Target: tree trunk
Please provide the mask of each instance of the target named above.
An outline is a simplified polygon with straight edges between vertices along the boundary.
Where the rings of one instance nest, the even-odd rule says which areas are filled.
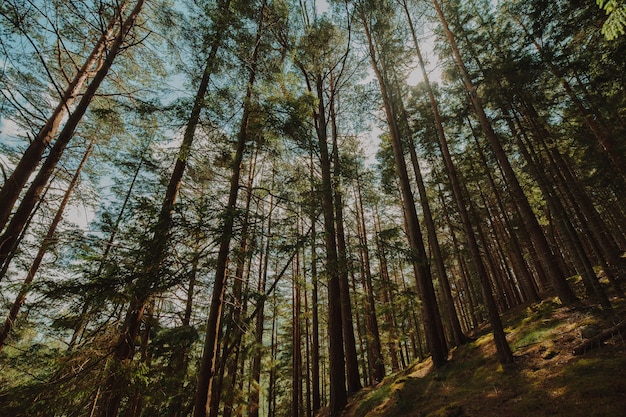
[[[339,416],[347,401],[345,367],[343,342],[340,279],[339,275],[333,200],[333,194],[330,157],[328,149],[327,126],[324,101],[323,82],[321,75],[317,75],[315,81],[316,91],[318,102],[315,112],[315,124],[319,146],[320,164],[322,174],[321,195],[322,210],[324,221],[324,232],[326,252],[326,266],[329,277],[328,284],[328,310],[330,377],[330,417]]]
[[[216,264],[216,271],[212,296],[210,305],[203,353],[198,372],[198,381],[194,411],[194,417],[207,417],[210,409],[217,407],[219,402],[214,400],[211,395],[215,376],[218,351],[218,335],[223,305],[223,297],[227,282],[227,264],[236,213],[236,208],[241,170],[241,166],[248,136],[248,129],[250,120],[253,90],[252,89],[256,79],[260,41],[256,42],[250,65],[247,87],[243,107],[243,113],[237,140],[237,144],[232,166],[232,171],[228,201],[225,211],[219,249]],[[263,32],[263,12],[262,10],[257,37]]]
[[[401,143],[400,133],[397,125],[395,112],[392,106],[391,98],[387,90],[387,83],[380,70],[378,56],[362,6],[360,12],[368,42],[370,59],[382,94],[387,121],[389,126],[395,163],[405,208],[407,212],[407,221],[410,244],[413,260],[415,264],[417,286],[422,297],[423,317],[426,336],[435,369],[446,364],[448,353],[446,343],[442,338],[439,330],[442,328],[433,283],[415,206]]]
[[[69,117],[40,169],[23,198],[18,208],[0,239],[0,264],[4,262],[14,247],[21,232],[33,208],[39,199],[57,164],[74,134],[75,129],[82,118],[102,82],[107,75],[116,57],[121,50],[124,42],[143,6],[145,0],[138,0],[134,8],[122,24],[104,60],[72,113]]]
[[[357,220],[357,228],[359,235],[359,255],[361,266],[361,276],[365,293],[365,311],[366,317],[365,321],[368,334],[368,358],[370,373],[372,376],[372,385],[382,381],[385,375],[384,359],[382,356],[382,351],[375,299],[373,288],[366,227],[365,224],[365,217],[360,178],[355,182],[357,186],[356,191],[357,208],[356,212]]]
[[[261,364],[263,349],[263,338],[265,318],[264,316],[265,306],[265,298],[261,297],[258,302],[255,326],[255,349],[252,361],[251,373],[253,381],[249,399],[249,417],[259,417],[260,397]],[[272,215],[274,207],[273,199],[273,195],[270,194],[269,209],[268,208],[267,221],[266,240],[264,250],[261,255],[261,262],[259,270],[259,281],[257,289],[259,294],[264,294],[266,290],[270,252],[272,241],[271,237],[273,232],[272,225]],[[272,189],[274,184],[274,172],[272,175]],[[262,248],[263,243],[259,244]]]
[[[391,369],[392,373],[400,371],[400,364],[398,360],[398,352],[396,344],[398,338],[397,331],[397,325],[394,314],[395,306],[386,254],[380,236],[380,219],[378,207],[376,208],[375,230],[376,236],[376,245],[381,283],[381,288],[379,300],[384,309],[384,313],[382,315],[382,319],[387,329],[387,345],[388,355],[391,362]]]
[[[250,208],[253,189],[252,188],[257,162],[258,148],[255,148],[254,155],[248,169],[248,178],[246,188],[246,199],[240,234],[239,248],[235,252],[235,260],[236,264],[232,294],[231,307],[226,320],[226,329],[224,333],[220,374],[221,376],[214,392],[214,402],[219,403],[225,383],[227,394],[223,410],[222,417],[230,417],[232,410],[238,376],[237,370],[239,363],[243,333],[241,319],[245,308],[244,291],[244,282],[249,278],[244,278],[245,267],[251,263],[248,253],[249,227]],[[217,417],[216,413],[210,417]]]
[[[573,305],[579,301],[567,283],[552,251],[515,174],[509,160],[488,119],[479,96],[470,78],[459,51],[454,36],[450,30],[442,9],[439,0],[433,0],[434,5],[453,53],[457,66],[461,73],[464,84],[475,111],[478,117],[483,131],[488,140],[503,171],[511,192],[516,204],[519,208],[531,238],[536,248],[544,266],[547,270],[549,278],[560,300],[567,305]]]
[[[358,368],[358,360],[352,315],[348,270],[351,266],[346,254],[346,242],[344,228],[341,177],[341,167],[338,148],[338,135],[336,119],[335,97],[332,93],[330,100],[330,113],[333,162],[333,183],[335,219],[337,238],[338,268],[340,289],[342,317],[342,327],[343,331],[346,368],[347,389],[349,394],[357,392],[362,388]],[[334,90],[332,73],[330,74],[331,90]]]
[[[312,367],[311,371],[312,387],[312,410],[315,414],[321,407],[320,382],[320,352],[319,348],[320,344],[319,331],[318,288],[317,257],[317,244],[316,221],[315,214],[311,212],[310,220],[311,222],[311,269],[312,293],[311,297],[312,301],[312,342],[311,357]],[[311,189],[313,189],[313,151],[311,148],[310,153],[310,175]]]
[[[64,212],[71,195],[78,181],[81,172],[87,159],[90,154],[94,144],[93,139],[89,144],[65,192],[62,200],[44,238],[36,255],[21,286],[17,296],[11,307],[8,315],[0,332],[0,354],[12,329],[21,307],[25,301],[32,284],[33,280],[36,275],[43,260],[43,258],[48,249],[54,242],[53,238],[57,228],[63,217]]]
[[[301,417],[302,379],[302,364],[301,341],[301,310],[300,269],[300,260],[299,251],[293,268],[292,281],[292,364],[291,387],[291,411],[290,415],[294,417]]]
[[[143,165],[144,160],[143,156],[136,167],[131,181],[112,229],[111,233],[107,242],[103,253],[100,258],[96,276],[99,277],[103,271],[110,252],[113,247],[118,231],[135,186],[136,181]],[[72,351],[87,326],[89,312],[91,305],[91,301],[88,295],[83,299],[83,305],[78,323],[74,329],[67,350]],[[148,151],[147,148],[143,151]]]
[[[35,138],[29,145],[12,173],[0,190],[0,201],[4,202],[0,206],[0,231],[2,231],[8,220],[21,191],[27,183],[29,177],[35,170],[45,150],[52,141],[57,132],[60,125],[92,73],[99,70],[107,47],[110,42],[116,25],[120,20],[125,6],[123,4],[117,7],[106,28],[94,45],[92,51],[67,87],[55,109]]]
[[[602,148],[606,153],[617,172],[619,172],[622,178],[623,183],[626,179],[626,160],[605,128],[594,119],[594,115],[587,109],[570,84],[563,75],[560,69],[551,61],[535,38],[528,30],[524,24],[520,23],[544,62],[548,67],[556,79],[559,81],[579,112],[584,122],[595,137]]]

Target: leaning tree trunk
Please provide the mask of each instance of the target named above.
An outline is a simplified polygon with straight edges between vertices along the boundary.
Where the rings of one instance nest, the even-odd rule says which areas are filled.
[[[71,195],[78,181],[81,172],[87,159],[90,154],[94,144],[93,139],[89,144],[78,167],[65,192],[62,200],[44,238],[36,255],[21,286],[17,296],[11,308],[0,333],[0,354],[5,344],[7,339],[12,329],[21,307],[25,301],[34,278],[37,273],[42,262],[45,254],[49,248],[54,242],[53,238],[57,228],[62,219],[66,207],[69,201]]]
[[[238,381],[238,374],[237,369],[241,352],[244,327],[241,322],[243,313],[245,313],[244,282],[248,288],[249,283],[244,276],[245,267],[251,263],[248,247],[249,243],[250,209],[253,191],[252,187],[257,165],[258,148],[256,148],[251,163],[249,164],[244,213],[242,223],[239,246],[235,253],[236,261],[231,307],[226,320],[226,328],[223,339],[223,353],[221,359],[220,380],[215,387],[219,387],[214,392],[216,402],[220,401],[222,391],[225,383],[227,391],[232,393],[236,389]],[[222,417],[230,417],[232,413],[234,395],[227,396],[224,402]],[[249,272],[246,277],[249,281]],[[223,377],[226,371],[227,378]]]
[[[4,264],[4,262],[14,247],[20,234],[24,227],[30,214],[42,193],[63,153],[73,136],[78,124],[87,110],[100,85],[107,75],[118,53],[122,50],[123,44],[132,29],[145,1],[138,0],[134,8],[129,15],[123,22],[104,60],[71,115],[70,115],[47,157],[23,198],[18,208],[0,239],[0,264]]]
[[[535,38],[521,22],[520,23],[544,62],[548,67],[554,76],[561,84],[567,95],[571,99],[586,125],[595,137],[600,146],[606,153],[613,166],[620,174],[622,178],[622,182],[626,181],[626,158],[620,153],[619,148],[610,135],[606,128],[599,123],[594,118],[594,114],[585,106],[561,71],[552,61],[547,55]]]
[[[199,369],[194,411],[194,417],[205,417],[209,414],[210,410],[218,407],[219,402],[212,398],[212,393],[218,353],[218,331],[220,326],[223,304],[223,297],[227,282],[227,276],[226,271],[231,239],[233,233],[241,172],[241,166],[249,135],[249,127],[252,110],[253,87],[256,81],[260,42],[256,41],[250,62],[249,74],[240,127],[237,140],[237,146],[231,167],[232,171],[228,201],[225,209],[224,220],[216,264],[216,271],[212,296],[210,305],[203,353]],[[262,10],[257,34],[257,41],[263,30],[263,24],[264,14]]]
[[[502,169],[514,200],[520,211],[529,233],[541,259],[553,287],[561,301],[567,305],[573,305],[579,301],[567,283],[544,234],[536,218],[512,167],[510,162],[488,119],[480,98],[471,80],[457,46],[456,41],[449,27],[441,6],[439,0],[433,0],[436,11],[453,52],[453,55],[472,104],[480,122],[483,131],[489,142]]]
[[[435,368],[441,367],[446,363],[448,354],[446,343],[440,331],[442,327],[430,269],[428,262],[415,206],[415,202],[412,191],[402,148],[401,139],[396,120],[396,115],[391,102],[391,98],[387,90],[387,83],[381,72],[377,53],[364,11],[361,7],[360,12],[368,43],[370,59],[381,90],[385,112],[389,127],[396,169],[400,185],[402,197],[407,214],[406,218],[410,245],[415,266],[417,286],[422,298],[424,326],[428,344]]]
[[[161,266],[165,259],[172,221],[172,215],[188,160],[195,133],[200,120],[200,113],[204,107],[205,97],[214,67],[214,61],[222,40],[221,36],[216,36],[211,46],[201,81],[197,90],[192,109],[177,156],[176,162],[168,184],[158,217],[154,234],[149,245],[150,251],[144,254],[143,266],[138,278],[134,293],[131,298],[125,319],[113,352],[110,371],[105,383],[105,388],[101,400],[101,416],[116,416],[124,393],[124,388],[127,383],[121,372],[124,363],[131,361],[134,355],[134,342],[140,329],[146,307],[154,294],[153,284],[158,280],[161,270]],[[223,33],[218,28],[217,33]]]
[[[35,170],[45,150],[52,141],[67,113],[82,90],[90,75],[100,69],[107,46],[110,42],[116,26],[125,7],[123,4],[116,8],[115,12],[104,31],[93,47],[92,51],[69,84],[53,112],[32,142],[31,142],[13,171],[0,190],[0,231],[2,231],[18,198],[21,191],[27,183],[29,177]]]

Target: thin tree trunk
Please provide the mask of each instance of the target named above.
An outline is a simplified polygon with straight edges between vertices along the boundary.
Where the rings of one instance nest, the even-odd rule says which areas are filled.
[[[356,213],[357,219],[357,227],[360,242],[359,249],[359,256],[361,264],[361,269],[363,286],[365,290],[365,297],[366,327],[368,334],[368,346],[369,352],[368,356],[369,366],[373,384],[381,382],[385,375],[384,359],[382,356],[382,351],[375,299],[372,282],[372,278],[368,243],[364,209],[360,177],[356,182],[357,187],[356,190],[357,209]]]
[[[488,119],[479,96],[468,73],[456,44],[455,38],[450,30],[442,9],[439,0],[433,0],[434,5],[453,53],[457,66],[461,73],[464,84],[475,111],[478,117],[483,131],[488,140],[503,171],[511,192],[516,204],[519,208],[532,240],[542,261],[543,266],[547,269],[548,276],[560,300],[567,305],[573,305],[579,301],[567,283],[543,232],[540,227],[538,222],[502,146],[497,137]]]
[[[318,287],[317,260],[317,244],[316,221],[315,214],[311,212],[310,220],[311,222],[311,269],[312,293],[311,297],[312,301],[312,344],[311,357],[312,367],[311,371],[312,385],[312,410],[315,414],[321,407],[320,380],[320,352],[319,347],[320,343],[319,332]],[[311,186],[313,189],[313,151],[311,147],[310,154],[310,178]]]
[[[102,82],[107,75],[116,57],[121,50],[124,42],[143,6],[145,0],[138,0],[134,8],[122,24],[104,60],[72,113],[69,117],[40,169],[23,198],[18,208],[0,239],[0,263],[3,263],[14,247],[20,234],[23,229],[32,210],[41,195],[65,149],[72,138],[77,127]]]
[[[427,230],[428,236],[437,274],[440,280],[442,297],[444,301],[447,321],[448,321],[452,338],[457,347],[466,343],[470,340],[463,334],[453,300],[451,287],[444,261],[443,256],[437,235],[432,213],[428,199],[426,194],[426,190],[416,152],[414,143],[410,143],[409,150],[412,164],[416,179],[416,183],[418,187],[419,195],[423,212],[423,217]]]
[[[227,284],[227,264],[236,213],[236,208],[241,170],[241,166],[248,136],[248,130],[252,108],[252,88],[256,79],[260,42],[256,42],[251,61],[242,118],[237,140],[237,144],[232,166],[232,171],[228,201],[224,215],[224,220],[216,264],[216,271],[212,296],[210,305],[203,353],[198,373],[198,381],[194,411],[194,417],[207,417],[211,407],[217,407],[219,402],[212,399],[212,388],[214,381],[218,351],[218,332],[222,313],[224,292]],[[261,36],[264,18],[262,9],[257,36]]]
[[[382,319],[385,323],[388,330],[387,343],[388,354],[391,362],[391,369],[392,373],[396,372],[400,370],[400,365],[398,359],[398,352],[396,344],[398,338],[397,333],[397,327],[394,315],[394,299],[392,291],[386,254],[380,236],[380,217],[378,208],[376,208],[375,232],[377,236],[375,240],[378,258],[379,270],[382,286],[380,293],[380,301],[382,306],[384,306],[384,311]]]
[[[265,320],[264,314],[265,308],[265,298],[260,298],[258,302],[259,303],[256,314],[255,333],[255,342],[256,348],[252,362],[252,368],[251,372],[253,381],[249,399],[249,417],[259,417],[260,396],[261,364],[262,355],[264,326]],[[261,255],[261,264],[259,270],[259,281],[257,290],[259,294],[264,294],[266,290],[270,252],[272,241],[271,237],[273,232],[272,225],[272,216],[274,207],[273,196],[271,193],[270,196],[269,207],[267,217],[267,224],[265,248]],[[272,189],[274,184],[274,173],[272,173]]]
[[[522,27],[532,42],[544,62],[553,74],[555,78],[559,81],[579,112],[584,122],[595,137],[602,148],[606,153],[613,166],[620,174],[623,182],[626,178],[626,160],[623,155],[619,152],[619,148],[610,136],[609,132],[599,123],[594,119],[594,115],[587,109],[570,84],[563,75],[559,68],[549,59],[544,50],[539,44],[536,39],[521,22],[519,22]]]
[[[276,417],[277,399],[276,385],[277,373],[276,365],[271,365],[268,386],[268,417]],[[277,359],[277,345],[276,341],[277,337],[276,332],[277,332],[276,327],[278,313],[276,292],[274,293],[271,331],[270,352],[271,362],[276,363]]]
[[[253,192],[252,186],[256,168],[258,152],[258,148],[255,148],[254,154],[248,170],[248,178],[246,188],[246,198],[241,230],[239,247],[235,252],[236,264],[232,294],[231,308],[226,319],[227,326],[223,339],[223,350],[220,373],[221,377],[214,391],[214,402],[219,403],[224,384],[228,384],[226,388],[228,394],[224,403],[223,417],[230,417],[232,410],[238,374],[237,370],[241,350],[242,336],[242,330],[241,319],[245,301],[243,296],[244,274],[246,264],[250,265],[251,261],[247,262],[248,252],[250,206]],[[217,417],[217,414],[211,415],[209,417]],[[223,378],[226,371],[227,378]]]
[[[291,416],[296,417],[301,417],[302,375],[301,333],[301,305],[300,276],[300,257],[299,250],[293,267],[292,286],[292,358],[291,393]]]
[[[541,301],[535,287],[533,278],[530,273],[523,258],[523,251],[513,227],[510,217],[505,208],[505,205],[502,199],[501,192],[497,186],[494,178],[488,165],[487,160],[477,136],[473,135],[476,144],[476,148],[484,169],[485,175],[488,180],[494,196],[496,200],[497,206],[502,216],[508,236],[507,242],[510,244],[510,258],[512,262],[516,266],[515,270],[519,276],[525,298],[533,303]],[[472,132],[475,130],[472,127]]]
[[[416,183],[418,187],[421,203],[423,210],[424,221],[426,225],[431,248],[433,252],[437,274],[441,281],[443,298],[446,306],[446,315],[450,324],[450,329],[454,342],[458,346],[470,341],[463,333],[458,319],[458,315],[455,309],[448,277],[436,232],[431,209],[426,195],[426,191],[423,180],[415,148],[412,137],[411,138],[410,155],[416,178]],[[429,100],[435,121],[435,125],[439,139],[445,141],[445,134],[438,104],[435,98],[425,65],[413,23],[406,0],[402,0],[402,4],[408,23],[425,86],[428,93]],[[408,125],[408,121],[404,122]]]
[[[32,284],[47,251],[54,242],[54,234],[63,217],[64,212],[73,191],[77,183],[85,163],[90,154],[94,144],[93,139],[89,144],[65,192],[62,200],[44,238],[36,255],[21,286],[17,296],[11,307],[8,315],[0,332],[0,352],[2,352],[3,348],[17,318],[21,307],[25,301]]]
[[[2,231],[8,220],[21,191],[27,183],[29,177],[35,170],[45,150],[52,141],[57,132],[60,125],[92,73],[99,70],[107,47],[111,40],[116,24],[120,22],[125,5],[123,4],[116,8],[115,12],[104,31],[94,45],[89,55],[74,77],[69,83],[59,102],[53,112],[32,142],[31,142],[13,171],[0,190],[0,231]]]
[[[103,271],[110,252],[112,248],[128,204],[132,195],[137,178],[141,170],[144,161],[143,156],[136,167],[130,184],[126,193],[119,212],[117,216],[110,235],[108,239],[103,253],[100,258],[98,269],[96,273],[96,277],[100,277]],[[88,298],[84,298],[83,305],[78,323],[74,329],[67,350],[72,351],[87,326],[89,310],[91,306],[91,300]]]
[[[409,237],[413,260],[415,264],[417,285],[422,298],[423,317],[426,336],[435,369],[443,366],[447,360],[448,352],[446,344],[442,337],[442,326],[440,318],[430,269],[420,228],[403,152],[400,134],[398,130],[396,115],[391,102],[391,97],[387,90],[387,82],[384,78],[379,66],[380,64],[368,23],[361,4],[360,12],[367,39],[372,67],[377,78],[383,99],[385,112],[390,131],[395,163],[405,209],[407,213],[407,230]]]

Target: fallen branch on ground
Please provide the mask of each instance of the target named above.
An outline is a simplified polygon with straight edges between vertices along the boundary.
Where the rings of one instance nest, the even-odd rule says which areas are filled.
[[[588,351],[601,346],[603,342],[613,337],[618,334],[623,330],[626,329],[626,320],[613,327],[605,331],[581,344],[577,346],[573,349],[573,355],[580,355]]]

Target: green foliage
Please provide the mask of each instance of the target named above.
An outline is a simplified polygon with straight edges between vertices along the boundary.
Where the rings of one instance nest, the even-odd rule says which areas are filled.
[[[614,40],[619,36],[625,34],[626,22],[626,3],[622,0],[596,0],[597,5],[606,12],[607,17],[601,29],[602,32],[608,40]]]

